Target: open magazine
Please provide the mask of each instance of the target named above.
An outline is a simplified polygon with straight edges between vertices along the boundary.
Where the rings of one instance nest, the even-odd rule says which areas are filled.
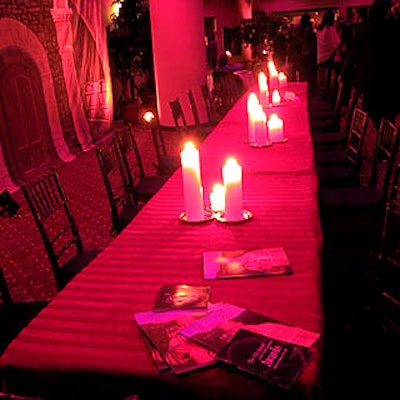
[[[239,329],[244,329],[279,340],[289,343],[309,348],[316,342],[320,335],[317,333],[284,323],[247,309],[243,308],[228,303],[224,303],[213,311],[180,330],[180,334],[203,345],[218,353],[234,336]]]
[[[203,317],[213,309],[217,305],[210,305],[206,310],[177,310],[161,312],[148,311],[144,312],[136,313],[134,317],[144,334],[150,342],[159,353],[166,364],[171,368],[174,373],[178,374],[192,370],[202,368],[216,363],[216,353],[208,348],[203,346],[180,334],[179,330]],[[153,360],[155,361],[152,353]]]

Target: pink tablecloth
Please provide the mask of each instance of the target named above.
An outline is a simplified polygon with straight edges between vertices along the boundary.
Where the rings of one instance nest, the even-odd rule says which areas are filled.
[[[4,382],[4,389],[16,392],[46,395],[53,398],[78,398],[84,390],[90,390],[93,395],[105,395],[111,390],[115,400],[128,393],[139,393],[139,398],[150,398],[160,389],[168,399],[279,399],[282,393],[262,379],[222,366],[214,366],[180,376],[157,371],[150,357],[141,332],[134,322],[133,313],[151,309],[160,286],[177,283],[210,284],[212,302],[225,301],[323,334],[323,315],[321,302],[320,267],[322,240],[317,204],[318,181],[313,168],[313,155],[307,118],[306,102],[300,101],[298,106],[285,110],[288,118],[297,118],[298,124],[288,123],[289,143],[266,149],[251,149],[242,143],[244,132],[232,128],[243,124],[243,99],[235,107],[217,127],[201,148],[204,192],[221,176],[219,162],[229,153],[236,153],[243,162],[243,187],[244,207],[254,212],[254,218],[246,223],[231,225],[214,221],[193,225],[180,222],[178,216],[184,207],[181,174],[179,169],[122,233],[39,314],[7,349],[0,360]],[[264,247],[283,245],[294,271],[294,275],[254,278],[205,281],[202,277],[202,251]],[[314,349],[313,356],[300,378],[296,390],[302,393],[314,393],[319,384],[319,365],[321,349],[320,343]],[[295,145],[296,137],[303,145],[300,156]]]

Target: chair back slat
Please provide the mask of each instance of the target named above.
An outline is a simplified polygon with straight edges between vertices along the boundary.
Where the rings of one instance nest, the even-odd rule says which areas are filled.
[[[386,196],[388,192],[391,178],[391,173],[397,152],[398,152],[398,129],[393,123],[386,119],[382,118],[379,126],[377,142],[374,157],[371,182],[377,186],[382,194],[382,196]]]
[[[208,89],[207,84],[203,84],[202,86],[201,84],[201,90],[206,110],[207,116],[209,121],[213,120],[215,116],[215,113],[212,101],[211,96]]]
[[[175,100],[169,101],[169,103],[173,118],[175,124],[177,128],[185,128],[188,126],[187,121],[182,108],[179,97],[178,96]]]
[[[22,191],[30,209],[41,235],[51,264],[57,280],[60,275],[62,267],[61,257],[63,256],[67,249],[75,248],[77,254],[83,253],[83,244],[72,212],[57,173],[56,171],[51,171],[50,173],[34,182],[27,184],[22,187]]]
[[[365,137],[368,119],[368,113],[359,107],[355,107],[352,116],[347,139],[347,160],[352,166],[356,174],[359,175],[361,170],[361,161],[362,163],[361,153]]]
[[[386,195],[384,215],[381,233],[379,253],[378,258],[380,262],[379,275],[380,282],[383,293],[387,292],[393,294],[397,293],[398,307],[400,303],[399,281],[400,277],[400,149],[398,142],[397,147],[391,172]]]
[[[133,188],[137,185],[137,183],[145,177],[145,173],[142,159],[140,153],[138,145],[134,136],[133,130],[131,124],[127,124],[122,127],[116,130],[116,138],[119,146],[121,157],[123,163],[127,181],[129,185]]]
[[[192,111],[193,117],[195,124],[199,126],[201,124],[196,103],[194,97],[192,90],[190,89],[188,92],[188,97],[190,106]]]
[[[96,149],[96,153],[99,165],[101,171],[109,202],[111,211],[111,223],[112,221],[111,235],[116,236],[123,228],[127,222],[122,217],[123,210],[128,207],[136,203],[131,182],[129,181],[117,138],[113,137]]]

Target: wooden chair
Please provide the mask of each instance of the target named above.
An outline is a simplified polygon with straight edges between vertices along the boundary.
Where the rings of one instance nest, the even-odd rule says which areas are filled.
[[[192,90],[190,89],[188,92],[188,97],[190,106],[192,111],[194,122],[196,126],[200,127],[201,124],[199,116],[197,107]]]
[[[320,187],[320,208],[321,216],[326,222],[326,236],[334,237],[336,241],[352,243],[353,247],[358,243],[364,246],[379,247],[379,238],[384,218],[384,211],[389,191],[394,161],[398,158],[399,150],[398,131],[396,126],[386,119],[382,119],[379,130],[375,151],[371,182],[367,185],[348,187]],[[339,231],[335,228],[340,225]],[[363,238],[357,241],[356,237]]]
[[[318,172],[321,186],[334,186],[355,185],[359,184],[362,161],[361,155],[368,121],[368,113],[357,106],[353,112],[351,125],[347,137],[347,143],[345,149],[337,149],[333,151],[316,151],[316,159],[318,167]]]
[[[214,85],[214,92],[215,104],[217,112],[222,116],[226,114],[232,107],[236,102],[244,93],[244,87],[242,82],[240,78],[231,72],[223,72],[217,71],[213,73]]]
[[[357,96],[357,98],[351,98],[348,105],[343,108],[342,106],[339,121],[340,128],[334,132],[313,132],[313,139],[315,152],[316,154],[341,150],[342,151],[346,150],[349,136],[352,128],[354,113],[356,107],[364,111],[362,96]],[[317,159],[320,159],[317,154]],[[367,131],[368,127],[366,127]]]
[[[122,230],[131,220],[138,211],[137,200],[132,189],[132,186],[127,175],[119,146],[115,137],[113,137],[97,148],[96,153],[111,210],[111,222],[112,226],[110,232],[113,237],[119,234]]]
[[[167,132],[163,132],[160,126],[157,122],[151,123],[151,130],[152,138],[156,153],[157,158],[157,162],[154,162],[153,165],[157,170],[158,173],[162,175],[171,175],[176,169],[180,167],[180,158],[178,154],[170,154],[168,151],[167,146],[164,135]]]
[[[36,181],[23,186],[22,190],[43,240],[55,277],[60,289],[93,258],[97,255],[98,251],[84,252],[82,241],[71,209],[59,179],[58,173],[54,170]]]
[[[217,114],[215,107],[215,103],[214,96],[210,93],[208,89],[207,84],[203,84],[202,86],[201,84],[201,90],[207,114],[208,120],[210,124],[215,125],[221,118],[222,117]]]
[[[379,253],[378,258],[378,275],[380,302],[380,314],[382,318],[382,324],[385,329],[393,331],[399,338],[400,332],[400,159],[398,156],[393,167],[390,185],[388,192],[382,229]]]
[[[183,111],[179,97],[178,97],[173,100],[168,102],[169,103],[173,118],[176,128],[181,129],[185,128],[188,126],[186,118]]]
[[[169,176],[160,174],[154,175],[147,175],[145,172],[142,160],[138,146],[134,136],[131,124],[127,124],[116,130],[116,138],[120,151],[122,161],[127,181],[136,202],[146,202],[157,193],[167,180]]]
[[[324,108],[314,106],[310,111],[311,117],[311,129],[314,134],[318,134],[322,135],[328,132],[336,132],[340,130],[340,119],[342,103],[343,93],[344,84],[342,80],[338,80],[336,84],[335,94],[333,101],[328,103]]]
[[[211,131],[214,125],[209,118],[208,121],[202,123],[200,120],[197,107],[193,93],[191,89],[188,92],[188,96],[189,102],[192,112],[195,125],[195,128],[200,135],[201,138],[205,138]]]

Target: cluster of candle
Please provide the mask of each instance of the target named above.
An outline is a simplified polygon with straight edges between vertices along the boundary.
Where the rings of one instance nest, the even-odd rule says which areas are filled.
[[[222,173],[223,183],[214,184],[210,198],[211,208],[213,212],[223,214],[226,221],[239,221],[243,219],[242,182],[242,168],[234,157],[229,157],[226,161],[222,169]],[[203,196],[203,190],[200,171],[200,163],[199,150],[195,147],[193,142],[186,142],[183,149],[180,154],[181,160],[183,182],[186,220],[189,222],[199,222],[205,220]]]
[[[248,98],[247,103],[248,129],[248,143],[257,147],[267,146],[272,143],[276,143],[284,141],[284,137],[283,120],[279,118],[278,113],[272,113],[268,119],[255,93],[251,92]],[[277,90],[276,92],[279,97],[279,93]],[[280,102],[280,98],[276,101]]]
[[[270,79],[270,85],[273,90],[270,98],[269,86],[267,82],[267,77],[265,73],[261,71],[258,75],[259,97],[259,101],[262,107],[266,107],[270,105],[276,106],[281,104],[281,97],[278,89],[273,87],[282,87],[286,86],[287,82],[287,78],[285,74],[281,72],[278,73],[276,69],[272,69],[272,72],[269,73]],[[274,79],[276,76],[276,80]]]
[[[271,89],[273,87],[285,87],[287,84],[287,76],[282,72],[278,72],[278,71],[273,61],[274,60],[268,60],[267,64],[267,68],[269,75]]]

